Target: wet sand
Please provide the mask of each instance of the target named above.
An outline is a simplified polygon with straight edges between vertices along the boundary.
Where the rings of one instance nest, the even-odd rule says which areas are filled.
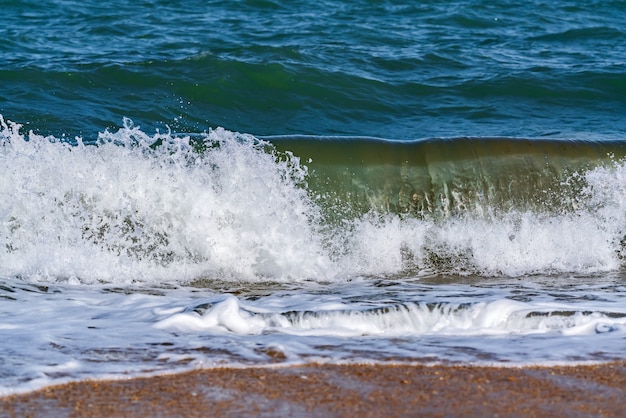
[[[221,369],[202,370],[172,375],[112,381],[86,381],[50,387],[34,392],[0,398],[0,410],[3,416],[16,417],[34,416],[109,417],[283,416],[288,417],[476,416],[626,416],[626,361],[606,364],[565,367],[539,367],[507,368],[460,366],[313,365],[277,368]]]

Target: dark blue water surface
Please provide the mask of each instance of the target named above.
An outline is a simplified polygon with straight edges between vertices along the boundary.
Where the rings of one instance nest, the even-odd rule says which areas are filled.
[[[515,4],[503,1],[289,1],[96,1],[0,1],[0,115],[39,133],[94,138],[98,132],[119,127],[126,116],[147,131],[164,130],[199,132],[216,126],[257,135],[366,135],[398,139],[470,135],[583,138],[621,138],[626,130],[626,8],[622,1],[529,1]]]

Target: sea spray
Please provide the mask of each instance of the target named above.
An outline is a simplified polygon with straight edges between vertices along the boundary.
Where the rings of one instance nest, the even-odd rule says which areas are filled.
[[[147,134],[129,120],[116,132],[105,131],[90,143],[79,138],[69,140],[22,133],[19,125],[2,120],[2,179],[0,185],[0,266],[2,275],[52,280],[123,282],[184,283],[208,279],[283,282],[344,280],[357,276],[445,274],[497,276],[521,276],[530,274],[593,273],[619,270],[624,239],[624,164],[611,151],[622,152],[621,142],[540,142],[512,139],[450,139],[442,145],[423,140],[410,144],[370,139],[357,147],[363,154],[354,160],[349,154],[357,142],[315,139],[270,142],[219,128],[203,134],[175,135],[170,132]],[[436,190],[447,190],[436,205],[414,212],[378,204],[399,191],[388,186],[406,181],[411,193],[434,198]],[[416,172],[430,175],[423,189],[418,188]],[[354,197],[368,196],[368,209],[361,214],[362,199]],[[505,180],[517,173],[522,177],[515,184]],[[358,187],[359,193],[352,193],[346,187]]]
[[[0,189],[2,222],[0,254],[1,274],[87,280],[185,280],[207,275],[252,279],[265,276],[280,279],[295,277],[325,277],[325,261],[314,229],[316,210],[299,184],[303,178],[305,169],[287,157],[280,161],[265,150],[266,145],[251,137],[217,129],[204,134],[201,143],[204,152],[195,152],[198,145],[185,136],[175,137],[168,133],[148,135],[127,121],[121,130],[100,134],[95,145],[87,145],[79,138],[74,146],[54,138],[20,134],[18,125],[2,121],[2,185]]]

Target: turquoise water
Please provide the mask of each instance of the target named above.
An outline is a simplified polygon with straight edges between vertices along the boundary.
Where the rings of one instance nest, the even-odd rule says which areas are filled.
[[[183,132],[202,132],[215,126],[256,135],[350,135],[408,139],[437,136],[620,137],[623,133],[626,105],[624,8],[621,2],[534,1],[515,4],[487,1],[431,1],[419,3],[374,1],[276,2],[270,1],[196,2],[135,2],[58,1],[44,2],[3,2],[0,54],[0,114],[40,133],[94,138],[99,131],[120,127],[125,116],[149,132],[168,129]]]
[[[100,2],[90,1],[0,2],[0,395],[71,380],[143,375],[206,367],[301,364],[315,362],[471,363],[502,365],[596,362],[626,359],[626,200],[626,34],[623,2],[531,2],[466,1],[407,4],[391,1],[312,2],[234,1],[229,2],[183,1]]]

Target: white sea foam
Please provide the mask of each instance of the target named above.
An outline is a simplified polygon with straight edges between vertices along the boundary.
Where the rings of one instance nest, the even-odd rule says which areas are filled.
[[[462,218],[439,221],[429,221],[410,219],[387,218],[383,220],[360,219],[354,222],[347,239],[340,262],[346,272],[365,274],[391,274],[410,271],[434,271],[465,275],[472,274],[491,276],[522,276],[531,274],[570,273],[589,274],[619,270],[621,263],[621,240],[623,218],[616,217],[609,220],[597,214],[586,212],[553,216],[526,213],[510,213],[497,219]],[[623,208],[613,208],[618,214]]]
[[[100,136],[98,146],[84,145],[79,139],[77,147],[33,134],[24,136],[18,132],[18,126],[3,123],[0,188],[0,214],[1,220],[0,273],[6,276],[16,275],[47,278],[78,278],[82,281],[157,280],[182,280],[207,275],[252,279],[266,276],[280,279],[294,277],[325,277],[327,262],[313,228],[316,211],[298,184],[305,172],[295,161],[279,162],[252,138],[218,129],[207,133],[205,140],[213,149],[202,155],[194,153],[188,137],[174,138],[168,134],[147,135],[129,123],[117,133],[106,132]],[[148,146],[156,141],[164,143],[156,152]]]
[[[202,136],[204,152],[195,152],[192,138],[162,133],[148,135],[127,121],[120,131],[100,134],[97,146],[84,144],[79,138],[75,147],[56,138],[21,133],[19,126],[2,120],[0,134],[3,146],[0,155],[0,275],[23,276],[45,280],[182,282],[205,276],[239,280],[330,280],[366,275],[427,271],[447,273],[514,276],[569,272],[586,274],[619,270],[621,248],[624,235],[626,167],[598,168],[586,173],[587,193],[578,211],[556,214],[511,211],[495,216],[465,216],[440,219],[401,219],[397,215],[371,214],[355,219],[347,219],[331,229],[325,228],[321,212],[306,190],[306,169],[295,156],[269,153],[267,145],[251,137],[216,128]]]
[[[566,304],[550,303],[524,303],[506,299],[465,304],[443,303],[438,304],[414,303],[387,306],[371,309],[356,309],[347,307],[343,309],[327,309],[317,306],[314,311],[266,312],[255,312],[254,306],[244,306],[236,297],[230,296],[215,303],[204,313],[191,312],[177,313],[157,322],[154,327],[173,331],[194,332],[226,332],[244,335],[256,335],[269,332],[304,335],[351,337],[360,336],[383,336],[460,335],[468,336],[491,335],[516,335],[560,332],[569,335],[583,335],[618,331],[626,334],[626,310],[620,311],[621,315],[612,318],[599,312],[585,313]]]
[[[594,361],[623,358],[623,343],[626,336],[626,311],[623,291],[613,286],[570,286],[558,295],[531,283],[521,287],[501,282],[499,288],[488,285],[429,285],[400,283],[379,287],[367,280],[329,286],[311,285],[290,291],[273,290],[266,295],[248,298],[191,288],[168,289],[134,288],[117,289],[105,286],[58,284],[41,286],[14,279],[0,281],[3,298],[0,307],[0,351],[4,366],[0,375],[0,395],[33,389],[50,384],[85,378],[133,376],[203,367],[306,363],[312,361],[381,361],[514,362],[520,364],[549,362]],[[518,294],[526,295],[526,301],[516,301],[511,298]]]

